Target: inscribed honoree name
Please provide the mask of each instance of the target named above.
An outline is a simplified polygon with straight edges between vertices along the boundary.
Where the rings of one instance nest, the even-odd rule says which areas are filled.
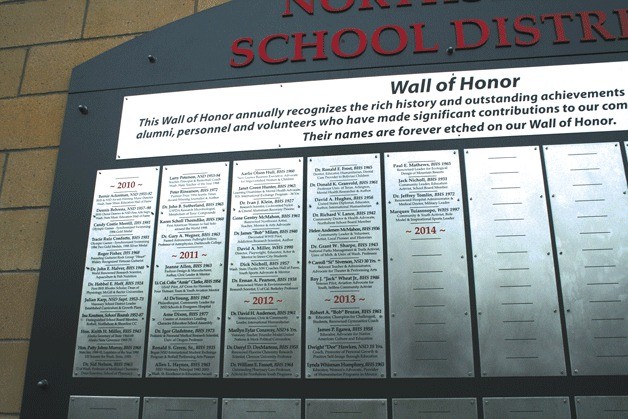
[[[313,378],[385,378],[385,340],[384,303],[380,159],[378,154],[359,155],[316,157],[308,160],[308,209],[307,232],[308,261],[307,268],[307,301],[306,368],[307,376]]]
[[[303,190],[303,160],[299,158],[239,161],[234,162],[230,223],[229,267],[228,271],[224,368],[224,377],[293,378],[300,377],[301,366],[302,212]]]
[[[222,162],[171,166],[164,167],[159,208],[157,240],[151,307],[147,368],[147,377],[217,377],[219,372],[220,344],[224,266],[227,191],[228,192],[229,163]]]
[[[73,375],[77,377],[140,377],[143,365],[146,316],[159,171],[158,166],[99,171],[96,182],[86,260]]]

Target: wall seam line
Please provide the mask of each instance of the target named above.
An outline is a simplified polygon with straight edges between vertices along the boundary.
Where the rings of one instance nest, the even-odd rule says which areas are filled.
[[[21,270],[17,269],[19,270],[0,270],[0,276],[2,276],[4,274],[23,273],[38,273],[41,271],[39,270]]]
[[[83,39],[84,37],[86,27],[88,11],[90,4],[90,0],[86,0],[85,5],[84,13],[83,18],[81,33],[80,38]]]
[[[19,207],[14,207],[0,208],[0,213],[4,212],[15,211],[27,210],[42,209],[47,209],[50,207],[48,206],[21,206]]]
[[[7,152],[4,156],[3,168],[2,172],[0,176],[0,199],[2,196],[2,191],[6,175],[9,155]]]
[[[65,44],[75,42],[98,40],[123,37],[134,36],[136,37],[145,33],[145,30],[140,32],[136,32],[116,34],[96,36],[84,38],[70,38],[62,40],[45,42],[40,42],[33,44],[20,45],[4,47],[0,47],[0,52],[3,51],[19,49],[23,49],[35,47],[42,47],[61,44]]]
[[[28,61],[30,54],[31,46],[26,47],[26,51],[24,59],[23,66],[18,87],[17,95],[14,97],[20,97],[22,89],[26,71]]]

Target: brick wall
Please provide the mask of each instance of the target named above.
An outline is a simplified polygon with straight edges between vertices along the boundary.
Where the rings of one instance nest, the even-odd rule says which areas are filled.
[[[51,192],[71,70],[77,65],[138,35],[189,15],[228,1],[220,0],[0,0],[0,419],[18,417],[20,408],[34,304]]]

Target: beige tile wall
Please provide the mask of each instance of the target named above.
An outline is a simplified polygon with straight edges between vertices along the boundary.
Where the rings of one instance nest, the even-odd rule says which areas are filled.
[[[140,34],[192,14],[229,1],[225,0],[36,0],[18,1],[0,0],[0,419],[19,417],[35,297],[51,192],[71,71],[73,67]]]

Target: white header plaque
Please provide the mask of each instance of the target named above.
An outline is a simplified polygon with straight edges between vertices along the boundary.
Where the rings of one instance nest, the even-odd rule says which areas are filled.
[[[628,130],[628,120],[622,107],[624,91],[628,90],[628,62],[604,63],[384,76],[274,84],[130,96],[124,100],[117,154],[119,159],[285,148],[294,148],[394,142],[497,137]]]

